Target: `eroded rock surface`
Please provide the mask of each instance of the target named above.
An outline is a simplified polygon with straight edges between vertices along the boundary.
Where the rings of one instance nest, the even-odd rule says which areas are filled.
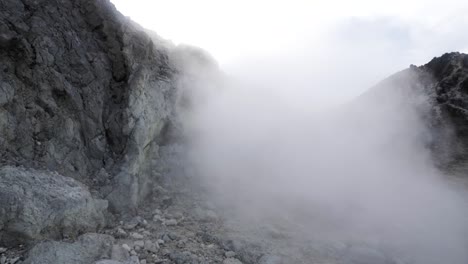
[[[158,158],[158,146],[163,143],[166,133],[174,122],[174,113],[177,97],[175,75],[180,71],[169,57],[173,52],[169,52],[170,43],[154,43],[164,41],[148,35],[146,31],[119,13],[109,1],[84,0],[22,1],[5,0],[0,2],[0,58],[2,62],[0,73],[0,165],[18,165],[51,170],[76,179],[96,189],[107,186],[99,193],[110,200],[112,209],[119,212],[133,210],[150,191],[152,184],[151,173],[154,169],[150,160]]]
[[[23,243],[45,238],[54,238],[73,237],[85,232],[96,231],[105,225],[104,211],[107,207],[107,201],[94,199],[85,186],[70,178],[62,176],[56,173],[47,173],[34,170],[7,166],[0,169],[0,242],[5,245],[10,246],[14,244]]]
[[[50,241],[42,242],[31,249],[26,260],[22,263],[27,264],[90,264],[101,259],[104,259],[110,256],[110,252],[114,240],[111,236],[91,233],[79,236],[78,240],[72,243],[66,242]]]
[[[371,99],[377,111],[384,106],[388,100],[388,96],[396,93],[406,100],[401,101],[418,112],[431,134],[423,139],[426,145],[431,148],[434,156],[434,162],[444,169],[467,159],[468,141],[468,54],[454,52],[445,54],[440,57],[436,57],[426,64],[419,67],[412,65],[408,68],[389,77],[381,82],[353,102],[358,105],[362,100]]]

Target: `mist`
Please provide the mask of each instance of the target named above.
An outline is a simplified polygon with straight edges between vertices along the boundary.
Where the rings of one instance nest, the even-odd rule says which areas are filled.
[[[194,106],[186,117],[187,135],[191,144],[190,155],[198,178],[206,187],[210,197],[226,214],[234,230],[246,238],[271,240],[266,233],[281,231],[292,241],[326,241],[341,242],[346,245],[363,244],[376,248],[402,263],[467,263],[468,255],[466,195],[462,189],[434,165],[433,157],[428,147],[433,137],[426,121],[434,100],[425,92],[422,85],[413,85],[416,81],[411,73],[405,74],[403,80],[381,83],[363,94],[348,98],[314,96],[315,91],[329,90],[331,94],[340,92],[336,80],[329,79],[332,75],[342,83],[359,83],[360,75],[347,79],[339,79],[344,71],[326,72],[315,70],[295,56],[289,59],[285,67],[284,58],[270,57],[267,64],[238,64],[230,68],[244,69],[227,76],[224,82],[213,88],[212,78],[205,78],[198,83],[191,82]],[[281,248],[283,253],[295,250],[293,245]],[[349,69],[359,61],[350,60],[344,69]],[[297,74],[299,69],[310,74]],[[330,56],[330,62],[339,60]],[[372,69],[368,68],[368,75],[372,75]],[[269,232],[258,232],[263,228]],[[367,82],[370,77],[362,76]]]

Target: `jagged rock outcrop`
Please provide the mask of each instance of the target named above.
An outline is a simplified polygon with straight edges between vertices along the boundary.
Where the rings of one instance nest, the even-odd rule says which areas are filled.
[[[93,199],[86,187],[71,178],[65,177],[55,173],[44,173],[29,169],[29,170],[7,166],[0,169],[0,245],[12,245],[20,243],[26,243],[45,238],[53,238],[74,237],[85,232],[94,231],[105,226],[105,219],[103,212],[107,207],[107,201]]]
[[[432,78],[434,85],[429,87],[428,93],[433,95],[436,102],[436,106],[432,114],[434,122],[430,125],[434,128],[434,148],[439,158],[445,165],[456,164],[460,161],[466,160],[468,153],[468,55],[456,52],[445,54],[440,57],[434,59],[419,68],[421,70],[428,73]]]
[[[0,165],[19,165],[44,170],[56,171],[64,176],[72,177],[98,191],[99,195],[109,200],[111,209],[118,212],[131,212],[151,191],[155,181],[155,159],[159,158],[159,147],[174,130],[176,106],[180,97],[178,77],[185,70],[182,66],[186,49],[181,50],[155,36],[149,36],[145,30],[120,14],[108,0],[1,0],[0,5],[0,56],[2,63],[0,71]]]
[[[409,107],[416,110],[427,127],[430,134],[425,138],[421,138],[425,145],[432,150],[434,161],[438,166],[445,169],[462,161],[466,160],[468,152],[468,55],[456,52],[452,52],[435,58],[426,64],[418,67],[412,65],[407,69],[397,73],[384,80],[363,95],[356,102],[363,99],[371,99],[376,109],[382,108],[382,102],[388,101],[389,97],[398,94]]]

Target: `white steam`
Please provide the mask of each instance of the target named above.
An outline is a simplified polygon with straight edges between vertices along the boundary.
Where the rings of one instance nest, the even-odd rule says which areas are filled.
[[[190,119],[190,134],[193,158],[200,178],[209,186],[213,199],[229,210],[234,211],[234,217],[244,226],[276,225],[297,235],[297,239],[308,238],[343,241],[356,241],[373,244],[390,251],[407,263],[446,263],[459,264],[468,262],[467,211],[463,195],[434,167],[426,144],[432,137],[421,117],[431,106],[431,100],[418,89],[411,90],[400,82],[398,87],[387,85],[364,95],[347,104],[333,107],[324,107],[313,100],[307,105],[305,98],[310,98],[310,92],[284,86],[286,82],[273,82],[274,76],[252,70],[250,78],[243,78],[243,82],[233,82],[217,90],[205,90]],[[302,83],[317,83],[317,80],[303,79]],[[408,84],[414,81],[410,75],[405,77]]]

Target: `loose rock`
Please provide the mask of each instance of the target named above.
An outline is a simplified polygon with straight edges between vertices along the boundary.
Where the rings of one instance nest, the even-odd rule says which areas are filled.
[[[47,173],[34,170],[7,166],[0,169],[0,213],[0,242],[11,244],[17,244],[37,239],[67,236],[74,236],[81,232],[94,231],[98,228],[104,226],[105,222],[103,211],[107,208],[107,202],[93,199],[86,187],[74,180],[55,173]]]
[[[93,263],[97,260],[110,257],[114,239],[110,236],[97,234],[86,234],[79,237],[77,241],[73,243],[50,241],[40,243],[32,248],[23,264],[49,264],[53,263],[58,264],[86,264]]]

